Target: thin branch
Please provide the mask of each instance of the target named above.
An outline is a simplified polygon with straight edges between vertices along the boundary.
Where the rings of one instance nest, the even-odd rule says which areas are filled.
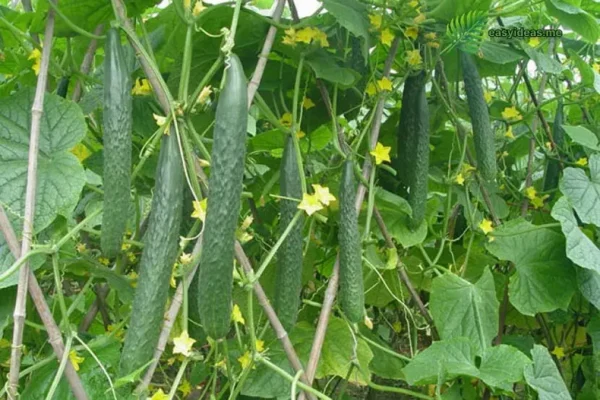
[[[97,39],[92,39],[87,49],[83,60],[80,69],[80,74],[83,76],[87,75],[90,71],[94,57],[97,47]],[[83,87],[82,78],[80,77],[77,81],[73,91],[72,98],[73,102],[79,102],[80,99],[83,93]],[[104,25],[100,23],[96,28],[94,32],[95,35],[100,35],[104,29]]]
[[[277,26],[271,25],[267,33],[265,41],[263,45],[255,71],[248,85],[248,107],[250,107],[260,84],[268,59],[272,47],[277,31]],[[278,0],[277,4],[272,17],[275,22],[279,22],[285,5],[285,0]]]

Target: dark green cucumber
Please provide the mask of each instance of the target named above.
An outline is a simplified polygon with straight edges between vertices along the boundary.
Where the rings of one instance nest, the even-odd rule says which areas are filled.
[[[422,70],[420,73],[408,77],[405,81],[399,125],[399,161],[400,169],[398,173],[409,190],[408,200],[412,210],[412,217],[409,223],[411,229],[415,229],[422,223],[425,213],[427,197],[429,164],[429,111],[425,89],[425,74]]]
[[[543,189],[545,191],[549,191],[557,188],[558,187],[560,172],[560,162],[556,159],[550,159],[547,164],[545,173]],[[552,131],[553,140],[556,146],[557,158],[564,141],[564,129],[562,128],[563,118],[563,108],[562,99],[558,100],[557,108]]]
[[[496,174],[496,159],[494,138],[494,134],[491,127],[488,108],[485,100],[480,77],[473,56],[470,54],[459,50],[461,66],[471,121],[473,129],[473,137],[476,155],[477,164],[477,168],[482,178],[488,181],[494,181]]]
[[[211,154],[211,167],[209,181],[209,190],[199,270],[198,308],[201,322],[207,335],[217,340],[227,335],[230,325],[233,275],[233,264],[235,233],[240,209],[246,147],[247,117],[247,83],[241,63],[236,55],[231,55],[230,64],[226,71],[225,84],[219,98],[215,118],[215,124]]]
[[[342,311],[351,322],[357,323],[363,320],[364,312],[364,286],[362,272],[362,260],[361,243],[358,222],[358,215],[355,204],[356,196],[356,181],[354,173],[353,160],[346,160],[343,166],[339,196],[340,212],[340,224],[338,238],[340,248],[339,255],[339,298]]]
[[[274,303],[275,310],[284,328],[289,332],[295,324],[300,304],[300,293],[302,288],[303,240],[302,233],[304,220],[302,216],[297,222],[281,245],[277,254],[278,260],[276,274],[276,283]],[[280,182],[280,195],[289,198],[302,199],[302,190],[300,174],[297,161],[293,138],[288,134],[286,141],[281,167]],[[281,217],[279,224],[279,232],[281,236],[296,214],[298,203],[292,200],[280,199],[280,206]]]
[[[182,209],[183,189],[183,170],[176,133],[172,128],[170,134],[162,138],[156,174],[156,181],[147,230],[144,239],[144,247],[141,258],[138,282],[132,307],[131,317],[120,361],[120,376],[124,376],[142,367],[153,357],[162,325],[172,269],[177,257]]]
[[[62,98],[66,98],[68,91],[70,81],[70,77],[69,76],[65,76],[60,79],[60,80],[57,86],[57,89],[56,94]]]
[[[114,257],[119,253],[126,228],[130,199],[131,169],[132,135],[132,107],[131,84],[129,70],[126,64],[118,30],[112,27],[107,34],[105,49],[104,70],[103,149],[103,164],[104,198],[102,222],[101,247],[104,255],[110,258]]]

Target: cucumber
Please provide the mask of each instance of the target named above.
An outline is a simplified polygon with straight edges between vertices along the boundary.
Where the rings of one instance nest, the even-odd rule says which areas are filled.
[[[412,210],[412,217],[409,221],[409,227],[414,230],[421,224],[424,218],[427,198],[429,163],[429,111],[425,89],[425,72],[421,70],[418,74],[409,76],[405,81],[402,102],[402,106],[399,123],[399,141],[398,145],[399,151],[399,169],[398,174],[404,185],[408,187],[408,201]]]
[[[543,189],[545,191],[549,191],[557,188],[558,186],[560,174],[560,164],[558,160],[554,159],[550,159],[547,164],[545,173]],[[552,130],[552,136],[556,147],[557,155],[564,142],[564,131],[562,127],[563,119],[563,108],[562,99],[558,100],[556,113]]]
[[[102,219],[101,250],[104,255],[110,258],[115,257],[121,250],[122,238],[126,228],[130,199],[132,138],[132,103],[130,74],[125,60],[118,29],[112,28],[107,33],[105,49],[104,70],[103,149],[103,161],[104,201]]]
[[[340,248],[339,255],[339,298],[342,311],[351,322],[357,323],[363,320],[364,312],[364,287],[362,271],[362,257],[360,236],[358,224],[358,214],[355,206],[356,194],[356,182],[353,161],[349,159],[344,162],[342,173],[339,198],[340,210],[340,222],[338,238]]]
[[[226,71],[225,85],[220,95],[216,111],[213,138],[207,207],[199,269],[198,308],[201,322],[207,335],[217,340],[227,335],[230,326],[235,232],[240,208],[246,146],[247,118],[247,84],[242,65],[237,55],[231,55],[230,64]]]
[[[145,365],[153,356],[162,326],[172,269],[177,257],[182,210],[183,188],[183,171],[177,137],[173,128],[170,135],[163,135],[156,174],[156,182],[147,231],[144,237],[144,247],[141,258],[138,282],[132,307],[131,318],[125,340],[120,362],[120,376],[125,376]]]
[[[65,76],[60,79],[60,80],[57,86],[57,89],[56,94],[62,98],[66,98],[68,91],[70,81],[70,77],[69,76]]]
[[[296,322],[297,315],[300,305],[300,293],[302,288],[303,240],[302,233],[304,220],[301,216],[280,247],[277,255],[278,259],[276,274],[276,284],[274,302],[275,310],[284,328],[289,332]],[[282,161],[280,179],[280,196],[301,199],[303,194],[293,138],[287,135]],[[279,231],[281,236],[297,212],[298,203],[292,200],[280,199],[280,206],[281,217],[279,224]]]
[[[495,151],[494,134],[491,127],[488,108],[484,96],[480,77],[473,56],[470,54],[459,50],[461,66],[471,121],[473,129],[474,142],[477,164],[477,168],[482,178],[487,181],[494,181],[496,174],[496,158]]]

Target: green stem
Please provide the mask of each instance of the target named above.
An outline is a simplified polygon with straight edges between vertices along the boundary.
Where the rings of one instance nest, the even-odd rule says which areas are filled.
[[[210,153],[201,139],[205,136],[203,135],[199,135],[195,129],[189,117],[186,121],[186,126],[188,127],[188,131],[191,133],[192,140],[206,161],[211,162],[211,157]],[[214,121],[212,121],[208,128],[212,127],[214,125]]]
[[[175,378],[173,382],[172,381],[172,386],[170,391],[168,395],[168,399],[171,400],[177,397],[176,396],[177,389],[182,378],[186,368],[189,362],[189,358],[185,358],[181,365]]]
[[[72,342],[72,338],[69,334],[66,341],[62,359],[61,360],[58,370],[53,380],[50,388],[46,396],[46,400],[50,400],[54,398],[54,395],[62,378],[64,371],[69,360],[69,355],[71,348]]]
[[[55,286],[55,292],[58,298],[58,301],[62,316],[62,324],[65,329],[69,326],[69,322],[68,313],[64,297],[60,271],[58,259],[58,255],[56,253],[52,255],[52,261],[53,271]]]
[[[234,41],[237,30],[239,19],[242,4],[242,0],[236,0],[234,12],[231,25],[230,32],[232,40]]]
[[[433,400],[434,398],[430,396],[417,392],[402,388],[387,386],[377,384],[371,381],[368,385],[369,387],[379,391],[397,393],[407,395],[412,397],[410,398],[415,398],[429,400]]]
[[[411,360],[410,358],[391,350],[370,339],[361,333],[359,331],[356,335],[363,339],[371,345],[386,353],[403,361],[410,362]]]
[[[185,107],[185,111],[188,112],[193,108],[203,88],[207,86],[212,79],[223,64],[224,58],[222,54],[220,54],[213,64],[209,70],[198,85],[189,99],[188,97],[187,103]]]
[[[299,100],[300,86],[304,62],[304,54],[301,54],[299,62],[295,81],[292,114],[292,137],[296,154],[296,159],[298,164],[298,168],[301,180],[302,189],[303,193],[307,193],[307,189],[306,178],[304,170],[301,151],[299,141],[297,134],[300,130],[300,127],[298,119],[298,112]]]
[[[183,57],[182,62],[181,73],[178,96],[179,102],[183,103],[187,99],[188,95],[189,83],[192,59],[193,41],[193,37],[194,29],[193,24],[188,24],[185,41]]]
[[[198,200],[201,199],[202,195],[199,182],[196,174],[196,170],[194,160],[194,154],[192,148],[190,144],[187,130],[183,129],[181,137],[182,141],[182,149],[184,154],[184,159],[187,165],[189,173],[189,178],[194,199]]]
[[[131,176],[131,181],[133,182],[150,156],[154,153],[163,135],[164,128],[160,127],[157,131],[155,131],[149,140],[146,145],[146,149],[144,150],[143,154],[138,163],[134,169]]]

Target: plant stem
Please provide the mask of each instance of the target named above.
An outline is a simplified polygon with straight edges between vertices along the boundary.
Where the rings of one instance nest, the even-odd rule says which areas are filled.
[[[72,343],[72,337],[68,335],[67,339],[64,352],[60,362],[59,367],[53,380],[45,399],[48,400],[52,400],[54,396],[56,390],[61,380],[63,374],[66,367],[67,362],[69,362],[69,355]]]

